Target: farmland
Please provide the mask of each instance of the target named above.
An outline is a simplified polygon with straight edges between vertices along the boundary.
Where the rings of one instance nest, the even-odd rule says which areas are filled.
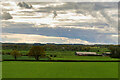
[[[117,78],[118,76],[118,63],[116,62],[26,62],[8,61],[10,62],[4,61],[2,65],[3,65],[3,71],[2,75],[3,73],[3,78]]]
[[[75,51],[46,51],[46,54],[49,55],[58,55],[56,57],[52,57],[52,60],[100,60],[100,61],[104,60],[108,61],[106,60],[120,60],[117,58],[111,58],[107,56],[77,56],[75,55]],[[19,57],[18,56],[18,60],[35,60],[33,57],[23,56]],[[10,55],[3,55],[3,60],[10,59],[10,60],[14,60],[14,57]],[[25,52],[23,53],[21,54],[25,54],[29,51],[19,51],[21,52]],[[48,60],[46,59],[42,58],[44,59],[39,59],[42,60]]]
[[[50,59],[48,58],[39,57],[39,60],[36,61],[35,57],[31,56],[28,55],[32,46],[35,47],[32,45],[13,45],[6,44],[8,45],[3,45],[2,54],[3,54],[2,57],[3,62],[2,63],[2,77],[5,78],[118,78],[118,62],[100,62],[101,61],[116,61],[120,60],[119,58],[113,58],[109,56],[104,56],[101,55],[101,54],[105,52],[110,52],[109,48],[108,48],[104,46],[88,46],[82,45],[84,46],[78,45],[42,45],[42,46],[45,50],[45,57],[50,57]],[[75,52],[95,52],[98,54],[99,54],[102,56],[81,56],[75,55]],[[22,55],[18,57],[17,57],[16,61],[14,55],[11,55],[11,52],[15,49]],[[91,61],[89,60],[97,61],[99,62],[83,62],[81,61],[85,61]],[[56,62],[54,61],[59,61],[62,60],[64,60],[60,62]],[[66,60],[70,62],[62,62]],[[69,61],[74,60],[75,62],[71,62]],[[76,61],[80,60],[80,62],[78,62]],[[39,48],[38,52],[40,50]],[[35,51],[37,51],[36,49]]]

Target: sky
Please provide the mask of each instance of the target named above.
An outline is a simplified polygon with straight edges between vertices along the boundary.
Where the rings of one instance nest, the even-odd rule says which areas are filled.
[[[117,44],[118,42],[118,3],[116,2],[26,2],[22,3],[24,2],[8,1],[3,1],[5,2],[1,2],[2,10],[1,14],[2,18],[1,17],[2,25],[2,30],[1,41],[5,43],[47,43],[66,44]]]

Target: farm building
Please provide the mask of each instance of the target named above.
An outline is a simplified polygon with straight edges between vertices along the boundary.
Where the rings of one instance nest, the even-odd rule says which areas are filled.
[[[95,56],[100,55],[95,52],[75,52],[75,55],[82,56]]]

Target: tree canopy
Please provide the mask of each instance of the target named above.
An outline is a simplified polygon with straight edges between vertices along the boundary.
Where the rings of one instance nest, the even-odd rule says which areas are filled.
[[[111,57],[116,58],[120,58],[120,47],[110,47],[111,55]]]
[[[14,55],[14,57],[16,61],[18,56],[19,57],[22,55],[18,52],[20,51],[15,50],[11,50],[13,51],[10,53],[13,57]]]
[[[32,56],[35,57],[36,60],[39,60],[40,57],[45,57],[45,51],[43,47],[41,46],[33,46],[30,50],[28,54],[28,56]]]

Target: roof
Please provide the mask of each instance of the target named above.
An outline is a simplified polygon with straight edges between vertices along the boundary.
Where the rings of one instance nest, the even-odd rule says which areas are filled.
[[[96,54],[96,52],[75,52],[78,54]]]

